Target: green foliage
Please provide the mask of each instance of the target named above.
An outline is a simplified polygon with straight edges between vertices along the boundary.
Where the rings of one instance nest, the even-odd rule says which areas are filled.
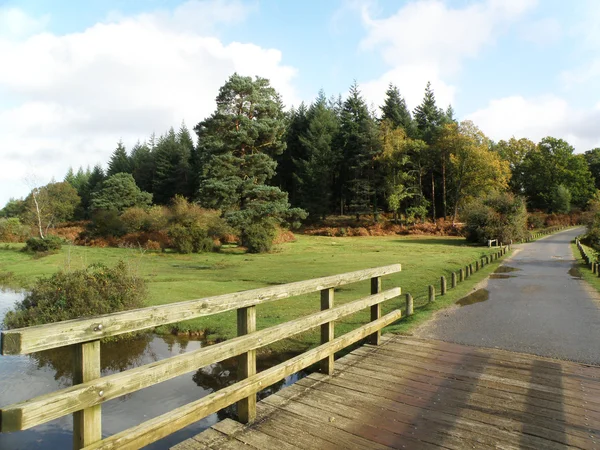
[[[110,268],[98,263],[90,265],[87,269],[78,270],[70,272],[61,271],[47,278],[39,278],[22,302],[18,302],[14,310],[7,313],[4,320],[4,325],[8,328],[17,328],[115,312],[136,308],[143,306],[147,291],[143,279],[135,275],[132,270],[121,260],[116,266]]]
[[[283,137],[285,126],[282,104],[277,93],[263,77],[254,79],[233,74],[221,89],[217,98],[217,110],[207,119],[196,126],[203,161],[204,169],[199,197],[203,205],[221,210],[229,223],[243,233],[246,227],[269,220],[280,222],[306,216],[302,211],[290,208],[287,195],[278,188],[265,183],[275,175],[276,162],[273,158],[285,149]]]
[[[179,253],[185,254],[209,252],[213,250],[214,246],[213,240],[208,235],[206,230],[197,225],[183,226],[184,225],[175,224],[169,230],[169,236],[172,241],[174,249]]]
[[[527,212],[524,200],[509,193],[496,192],[485,197],[476,199],[469,204],[464,217],[466,223],[465,228],[468,241],[480,243],[486,243],[488,239],[497,239],[504,243],[521,240],[527,235]]]
[[[4,218],[0,218],[0,242],[23,242],[30,234],[30,227],[23,224],[21,222],[17,217],[11,217],[6,219]]]
[[[276,228],[272,222],[265,222],[258,224],[253,224],[245,228],[242,235],[242,245],[247,247],[249,253],[265,253],[271,251],[276,233]]]
[[[586,161],[590,171],[594,179],[596,189],[600,189],[600,148],[595,148],[585,152],[584,157]]]
[[[417,136],[428,144],[432,144],[437,137],[440,128],[444,121],[444,112],[437,107],[434,93],[430,82],[428,82],[425,91],[424,97],[422,103],[415,108],[413,115],[417,130]]]
[[[41,238],[45,237],[49,229],[61,222],[67,221],[72,219],[76,209],[80,203],[80,198],[75,188],[67,182],[61,182],[57,183],[50,183],[44,186],[38,188],[34,188],[25,201],[27,210],[23,213],[23,219],[26,224],[36,227]]]
[[[105,209],[101,209],[93,212],[91,221],[88,227],[91,234],[95,236],[108,237],[118,237],[127,233],[127,229],[126,226],[120,218],[118,212],[112,209],[107,210]]]
[[[50,235],[45,238],[32,237],[27,240],[25,245],[21,251],[27,252],[38,253],[44,253],[52,251],[56,251],[61,249],[63,241],[60,237]]]
[[[155,202],[161,204],[166,204],[177,195],[181,195],[185,197],[191,197],[192,193],[190,189],[191,184],[190,163],[191,152],[193,148],[193,142],[189,132],[183,124],[178,134],[172,128],[163,136],[159,138],[156,147],[153,152],[154,168],[154,172],[152,190]]]
[[[573,205],[581,208],[585,206],[593,195],[595,190],[593,178],[583,155],[575,155],[573,147],[563,140],[550,137],[546,137],[539,143],[534,151],[530,151],[525,157],[522,166],[523,189],[529,205],[533,209],[550,210],[557,187],[562,184],[571,194],[571,200]]]
[[[571,194],[568,188],[563,185],[557,185],[553,190],[550,204],[550,208],[551,212],[555,213],[564,214],[568,214],[571,209]]]
[[[26,203],[24,200],[11,198],[6,204],[0,211],[0,217],[9,218],[17,218],[21,216],[26,210]]]
[[[127,154],[126,149],[122,142],[123,141],[119,141],[115,150],[111,156],[108,165],[107,176],[110,177],[117,174],[122,173],[132,173],[132,166],[131,161]]]
[[[384,105],[380,108],[382,112],[382,121],[388,121],[392,124],[394,128],[402,128],[408,136],[412,136],[414,133],[414,123],[410,112],[407,107],[405,100],[401,96],[397,87],[391,83],[390,84],[386,93],[386,97],[384,101]]]
[[[136,206],[141,207],[145,207],[150,205],[152,201],[152,194],[140,190],[131,174],[125,173],[118,173],[111,176],[104,181],[100,190],[92,194],[91,199],[91,208],[94,210],[113,210],[121,212],[130,207]]]

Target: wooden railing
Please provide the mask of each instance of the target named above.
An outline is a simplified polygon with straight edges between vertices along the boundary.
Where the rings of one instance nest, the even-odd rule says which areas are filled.
[[[366,337],[374,344],[379,344],[381,329],[402,317],[399,308],[381,317],[381,303],[402,294],[399,286],[382,292],[381,277],[399,272],[402,267],[398,264],[293,283],[83,319],[78,319],[2,332],[2,355],[18,355],[67,346],[74,348],[73,386],[2,408],[0,412],[0,433],[24,430],[69,414],[74,418],[73,447],[77,449],[137,449],[160,439],[230,405],[237,403],[239,421],[250,422],[256,417],[256,393],[288,376],[318,362],[322,371],[331,375],[334,367],[334,353]],[[100,371],[100,339],[194,318],[216,314],[237,309],[238,337],[216,344],[122,372],[102,377]],[[238,382],[200,399],[105,439],[101,435],[101,403],[159,383],[232,357],[238,357]],[[317,291],[321,292],[321,312],[257,331],[256,326],[256,305]],[[256,349],[319,326],[321,327],[321,345],[262,372],[256,374]],[[371,280],[371,295],[355,301],[334,307],[334,288],[363,280]],[[334,339],[334,321],[369,307],[372,321],[340,337]]]

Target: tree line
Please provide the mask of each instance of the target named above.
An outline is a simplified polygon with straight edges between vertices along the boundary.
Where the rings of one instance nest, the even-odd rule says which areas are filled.
[[[345,97],[328,97],[322,91],[310,105],[301,104],[286,111],[278,94],[267,79],[246,77],[234,73],[220,89],[214,114],[195,125],[196,143],[185,125],[136,144],[129,151],[119,141],[104,171],[100,164],[90,169],[69,170],[62,182],[34,188],[26,200],[11,200],[0,212],[6,217],[30,214],[43,234],[41,211],[34,211],[37,199],[52,198],[63,207],[47,206],[53,217],[45,223],[74,219],[90,219],[97,210],[112,210],[121,213],[127,208],[169,204],[177,196],[220,211],[223,218],[247,241],[257,234],[271,236],[278,223],[296,223],[301,220],[319,221],[331,214],[372,215],[375,221],[382,212],[391,213],[395,219],[417,220],[447,218],[456,221],[470,200],[498,191],[510,191],[525,198],[529,209],[567,213],[572,207],[584,208],[600,186],[600,148],[576,155],[574,148],[562,139],[547,137],[536,143],[524,138],[493,142],[471,121],[458,121],[451,106],[443,108],[437,105],[433,89],[428,82],[421,103],[411,112],[398,88],[390,83],[382,106],[370,109],[355,82]]]

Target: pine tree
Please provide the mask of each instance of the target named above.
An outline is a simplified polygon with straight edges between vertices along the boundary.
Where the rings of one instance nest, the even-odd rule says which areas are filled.
[[[172,127],[166,134],[160,137],[153,153],[155,168],[153,183],[153,193],[155,202],[161,204],[167,204],[178,194],[188,198],[192,195],[189,191],[190,183],[189,162],[190,164],[190,142],[193,149],[193,143],[190,138],[187,142],[185,135],[186,130],[176,134]]]
[[[376,215],[377,205],[377,178],[375,170],[375,159],[380,150],[380,145],[377,127],[355,82],[350,89],[349,95],[343,105],[340,120],[340,132],[339,136],[343,151],[343,163],[341,167],[343,187],[342,196],[344,202],[353,210],[357,217],[371,209]]]
[[[311,106],[307,113],[308,125],[305,135],[300,137],[301,143],[304,149],[304,158],[295,161],[299,171],[295,175],[299,185],[300,201],[301,207],[307,210],[313,219],[324,218],[332,209],[332,205],[334,184],[337,177],[337,165],[341,158],[333,144],[336,135],[339,127],[338,118],[335,111],[330,108],[323,92],[321,91],[315,102]]]
[[[112,154],[108,165],[107,176],[111,176],[117,173],[131,173],[131,162],[127,154],[126,149],[122,141],[119,141],[116,149]]]
[[[142,191],[152,192],[154,174],[155,168],[153,155],[150,149],[146,143],[141,143],[138,141],[132,149],[130,158],[132,167],[132,174],[137,184]]]
[[[292,108],[287,115],[287,125],[285,135],[286,148],[277,158],[277,167],[276,174],[273,180],[273,184],[279,187],[284,191],[288,193],[290,203],[296,207],[300,201],[298,193],[299,189],[297,177],[295,175],[298,169],[297,161],[306,158],[304,147],[300,141],[308,129],[307,109],[303,101],[297,109]]]
[[[394,128],[400,127],[404,129],[406,133],[410,135],[413,130],[413,120],[405,102],[396,86],[390,83],[385,97],[384,105],[380,108],[382,112],[382,120],[387,120],[392,124]]]
[[[285,129],[284,113],[279,96],[266,79],[258,77],[254,80],[234,73],[220,89],[216,100],[217,108],[213,114],[195,127],[205,161],[199,197],[203,205],[221,209],[229,223],[240,230],[243,244],[251,251],[260,251],[266,248],[256,244],[257,240],[273,242],[274,234],[274,224],[292,215],[303,215],[300,210],[290,210],[287,195],[278,188],[265,185],[275,174],[276,164],[274,157],[285,149],[284,133]]]

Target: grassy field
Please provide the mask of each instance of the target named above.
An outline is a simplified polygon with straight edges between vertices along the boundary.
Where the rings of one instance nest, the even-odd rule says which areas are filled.
[[[337,238],[299,235],[296,242],[283,244],[274,253],[257,255],[240,253],[233,249],[227,249],[220,253],[181,255],[170,253],[142,252],[138,250],[65,246],[59,253],[36,259],[19,251],[21,244],[0,245],[0,284],[15,288],[28,288],[37,277],[47,275],[61,269],[80,268],[96,261],[111,265],[123,258],[148,281],[149,293],[147,305],[162,304],[336,274],[401,262],[403,269],[402,273],[383,278],[383,289],[400,286],[404,294],[410,292],[414,297],[417,314],[390,327],[392,332],[409,332],[411,328],[425,320],[437,309],[452,303],[469,292],[474,284],[494,269],[496,264],[490,265],[436,301],[434,305],[426,305],[428,284],[434,284],[439,293],[439,281],[441,274],[447,277],[449,287],[451,273],[489,253],[487,248],[470,246],[461,238],[449,238],[404,236]],[[258,328],[263,328],[296,318],[319,310],[319,293],[264,304],[258,307]],[[209,341],[234,337],[236,330],[235,311],[164,327],[161,331],[193,332],[206,329]],[[336,291],[335,304],[341,304],[369,294],[370,285],[368,281],[345,286]],[[275,350],[303,348],[317,339],[318,329],[277,345]],[[368,311],[353,315],[336,325],[336,335],[342,334],[369,320]],[[383,313],[404,305],[404,295],[383,304]]]

